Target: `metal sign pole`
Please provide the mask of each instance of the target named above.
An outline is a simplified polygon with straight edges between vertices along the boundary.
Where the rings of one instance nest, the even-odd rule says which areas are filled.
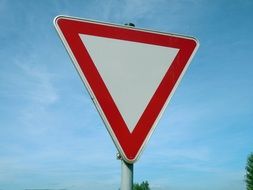
[[[126,162],[122,159],[121,160],[121,186],[120,190],[132,190],[133,188],[133,164],[130,164]]]
[[[132,164],[130,164],[124,161],[119,153],[117,153],[117,160],[120,160],[121,162],[121,185],[120,190],[132,190],[133,188],[133,171],[134,165]]]

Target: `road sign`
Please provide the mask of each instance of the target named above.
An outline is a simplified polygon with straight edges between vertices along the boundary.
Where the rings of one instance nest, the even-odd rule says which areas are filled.
[[[153,131],[157,123],[189,64],[198,47],[198,42],[194,38],[128,27],[63,16],[60,16],[55,19],[55,26],[66,48],[72,59],[77,70],[89,92],[91,97],[105,124],[118,150],[126,162],[131,163],[135,162],[140,154]]]

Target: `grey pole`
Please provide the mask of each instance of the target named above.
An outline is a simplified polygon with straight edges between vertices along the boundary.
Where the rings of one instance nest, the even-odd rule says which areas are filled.
[[[132,164],[130,164],[124,161],[119,153],[117,155],[117,159],[120,160],[121,160],[121,185],[120,190],[132,190],[133,188],[133,171],[134,165]]]
[[[130,164],[126,162],[122,159],[121,160],[121,186],[120,190],[132,190],[133,188],[133,164]]]

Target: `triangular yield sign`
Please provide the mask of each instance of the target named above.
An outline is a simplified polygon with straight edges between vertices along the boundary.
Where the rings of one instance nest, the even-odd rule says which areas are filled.
[[[177,86],[185,71],[198,46],[198,42],[192,38],[132,28],[62,16],[55,18],[55,26],[69,53],[99,112],[115,144],[126,162],[133,163],[137,159],[141,151],[148,140],[168,102]]]

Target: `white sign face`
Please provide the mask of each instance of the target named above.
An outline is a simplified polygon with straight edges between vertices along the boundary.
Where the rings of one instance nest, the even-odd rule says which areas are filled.
[[[160,46],[140,43],[108,38],[85,35],[80,35],[82,40],[102,78],[123,118],[130,132],[132,132],[159,85],[166,72],[173,61],[179,50],[175,48],[168,48]],[[159,65],[157,62],[159,59]]]
[[[55,26],[71,57],[77,70],[88,90],[117,148],[125,161],[132,163],[136,161],[142,150],[148,140],[171,97],[182,77],[198,47],[198,42],[193,38],[144,30],[74,18],[66,17],[62,16],[55,19]]]

